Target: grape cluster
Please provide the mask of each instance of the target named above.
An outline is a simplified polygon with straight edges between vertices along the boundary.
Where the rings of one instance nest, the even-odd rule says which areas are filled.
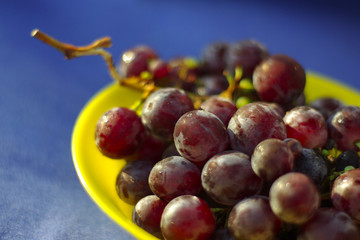
[[[204,239],[241,239],[360,240],[360,108],[356,106],[347,106],[337,99],[327,97],[305,104],[304,88],[306,81],[305,71],[297,61],[283,54],[270,54],[262,44],[254,40],[244,40],[236,43],[219,42],[208,45],[199,59],[180,57],[165,61],[152,49],[146,46],[134,47],[123,54],[118,68],[124,78],[134,79],[152,86],[143,99],[141,115],[134,109],[119,107],[111,109],[99,119],[95,132],[95,142],[102,154],[113,159],[127,159],[127,164],[119,173],[115,186],[119,197],[125,202],[134,205],[132,222],[156,237],[169,240]]]

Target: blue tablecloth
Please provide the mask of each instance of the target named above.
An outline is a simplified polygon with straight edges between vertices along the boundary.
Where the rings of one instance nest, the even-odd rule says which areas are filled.
[[[165,59],[180,55],[198,57],[206,44],[219,40],[234,42],[247,38],[257,39],[266,45],[271,53],[285,53],[299,61],[306,69],[321,73],[339,80],[353,88],[360,89],[359,67],[360,61],[360,1],[293,1],[277,0],[271,1],[199,0],[176,0],[172,1],[158,0],[130,0],[76,1],[72,0],[56,1],[37,0],[27,1],[1,0],[0,5],[0,185],[0,239],[132,239],[134,238],[104,214],[90,198],[81,185],[74,169],[70,148],[72,129],[78,114],[88,99],[102,87],[112,81],[101,57],[88,57],[66,61],[60,53],[31,37],[30,33],[33,28],[38,28],[63,41],[79,45],[87,44],[100,37],[112,36],[113,46],[110,50],[117,62],[122,51],[138,44],[146,44],[156,49],[161,57]]]

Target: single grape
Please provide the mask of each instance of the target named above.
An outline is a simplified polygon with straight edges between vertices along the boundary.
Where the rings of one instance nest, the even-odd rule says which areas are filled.
[[[244,153],[232,151],[226,151],[226,152],[218,154],[209,159],[203,168],[201,175],[201,179],[203,188],[208,195],[210,197],[215,201],[221,204],[231,206],[235,205],[236,203],[245,198],[259,193],[262,187],[262,181],[254,172],[251,167],[250,158]]]
[[[183,240],[187,239],[196,240],[205,240],[210,238],[213,233],[215,229],[215,219],[209,207],[205,201],[195,196],[187,195],[183,195],[174,199],[168,203],[163,212],[161,220],[161,227],[162,233],[165,239],[170,240]]]
[[[300,173],[291,172],[281,176],[275,180],[270,189],[269,195],[271,208],[277,217],[278,217],[283,221],[288,223],[297,224],[302,224],[312,217],[312,216],[318,208],[320,203],[320,196],[318,191],[316,187],[312,181],[307,175]]]
[[[133,210],[132,217],[132,221],[138,226],[153,235],[159,238],[162,238],[162,235],[160,225],[162,215],[163,211],[167,204],[167,202],[161,199],[155,195],[148,195],[137,202]]]
[[[298,240],[356,240],[360,239],[360,235],[356,225],[349,215],[342,211],[337,210],[332,208],[322,208],[317,210],[312,218],[303,225],[301,227],[297,239]]]
[[[348,150],[343,152],[336,158],[335,163],[335,170],[338,171],[342,171],[348,166],[352,166],[355,168],[359,168],[360,166],[360,157],[358,153],[356,151],[352,150]]]
[[[178,156],[172,156],[164,159],[155,164],[150,173],[148,180],[151,191],[156,195],[162,199],[169,201],[178,196],[188,194],[192,195],[196,195],[202,190],[201,183],[201,175],[200,171],[196,165],[182,157]]]
[[[142,46],[137,46],[124,52],[121,59],[119,66],[120,71],[124,77],[129,77],[140,76],[142,72],[147,71],[148,69],[148,63],[152,60],[157,58],[157,54],[154,50],[147,46],[144,46],[140,45]]]
[[[294,156],[294,160],[295,159],[301,155],[303,148],[300,142],[297,140],[293,138],[287,138],[283,140],[289,147],[292,152]]]
[[[230,74],[234,74],[236,68],[242,68],[242,78],[252,78],[253,72],[257,65],[262,61],[268,57],[268,52],[264,45],[255,40],[247,39],[230,45],[227,52],[226,61],[227,70]]]
[[[327,163],[324,159],[321,154],[314,150],[313,149],[303,148],[303,149],[299,157],[298,157],[294,160],[294,164],[293,171],[295,172],[299,172],[305,174],[312,180],[315,185],[319,188],[327,176],[329,171],[329,167]]]
[[[193,162],[204,162],[214,155],[227,149],[229,142],[228,135],[225,127],[221,120],[215,114],[201,110],[194,110],[184,114],[177,122],[174,129],[174,142],[177,149],[180,154],[187,159]]]
[[[96,145],[102,154],[110,158],[118,159],[126,157],[135,153],[140,147],[146,136],[146,133],[143,125],[142,125],[140,117],[133,111],[129,109],[122,107],[117,107],[109,110],[102,115],[98,121],[96,125],[95,134],[95,139]]]
[[[354,106],[344,106],[335,111],[328,119],[329,137],[335,140],[337,145],[340,150],[354,150],[358,151],[360,150],[359,146],[354,145],[360,142],[360,107]]]
[[[256,91],[259,96],[263,101],[279,103],[281,105],[285,105],[290,103],[296,100],[303,92],[305,85],[306,80],[305,71],[299,63],[293,59],[285,55],[277,54],[279,55],[273,55],[268,58],[258,65],[254,71],[253,75],[253,79],[254,87]]]
[[[151,73],[152,73],[156,83],[157,80],[160,79],[167,77],[168,77],[169,73],[169,69],[168,64],[164,61],[160,59],[154,59],[149,62],[149,66],[148,66],[150,74]]]
[[[207,73],[207,74],[211,73],[212,74],[222,74],[225,68],[226,62],[225,64],[225,59],[227,51],[229,44],[224,42],[216,42],[206,46],[203,51],[201,59],[203,72]]]
[[[261,196],[255,196],[248,198],[241,201],[234,206],[229,215],[228,222],[228,227],[230,232],[232,236],[236,239],[259,240],[257,239],[265,240],[269,240],[273,239],[279,231],[281,226],[281,221],[273,212],[270,206],[268,198]]]
[[[128,158],[126,159],[129,160],[134,160],[132,159],[139,160],[147,160],[153,162],[151,163],[155,163],[163,159],[163,151],[164,153],[166,147],[165,142],[161,139],[153,135],[148,133],[144,140],[143,144],[142,145],[135,154]]]
[[[193,103],[185,91],[179,89],[171,88],[163,88],[156,91],[149,96],[144,103],[142,111],[141,120],[144,125],[151,133],[168,141],[172,140],[174,128],[177,121],[183,114],[194,109]]]
[[[334,208],[345,212],[351,216],[357,223],[360,223],[360,169],[354,169],[345,172],[336,178],[333,185],[331,193],[331,198]]]
[[[262,141],[268,138],[276,138],[282,140],[286,138],[286,129],[285,124],[282,118],[275,109],[266,103],[258,102],[252,102],[238,109],[237,111],[230,120],[228,126],[228,131],[230,138],[230,144],[232,149],[248,154],[250,156],[257,145]]]
[[[334,111],[340,107],[344,106],[344,104],[339,100],[332,97],[320,97],[322,98],[318,98],[309,103],[309,106],[317,110],[323,115],[325,119],[329,119],[328,118]]]
[[[294,158],[293,154],[291,150],[286,143],[278,139],[271,138],[263,141],[258,144],[255,149],[251,157],[251,164],[252,168],[256,174],[258,176],[265,181],[272,182],[282,175],[291,171],[293,167],[294,163]]]
[[[122,168],[117,177],[116,182],[116,191],[119,197],[125,202],[129,204],[136,204],[140,199],[144,197],[152,194],[151,190],[148,183],[148,178],[153,165],[151,162],[143,160],[133,161],[129,162]]]
[[[237,110],[236,106],[233,102],[228,99],[218,96],[212,96],[206,100],[200,105],[200,109],[201,109],[214,114],[222,121],[225,126],[227,126],[231,118]]]
[[[300,106],[294,108],[287,112],[283,118],[286,126],[287,132],[287,137],[297,139],[301,143],[304,148],[313,148],[318,147],[320,148],[324,146],[327,140],[328,136],[327,124],[322,114],[316,110],[310,107],[306,106]]]

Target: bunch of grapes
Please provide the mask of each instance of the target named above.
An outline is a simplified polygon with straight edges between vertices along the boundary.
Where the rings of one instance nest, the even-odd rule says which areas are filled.
[[[146,46],[139,46],[124,52],[117,70],[109,68],[120,84],[143,91],[143,99],[132,109],[118,107],[110,109],[101,116],[95,130],[95,142],[100,152],[111,159],[126,159],[127,163],[114,180],[114,187],[122,201],[134,205],[132,220],[135,224],[156,237],[167,240],[206,239],[277,239],[360,240],[360,107],[348,106],[334,98],[324,98],[305,104],[304,88],[306,81],[305,71],[299,63],[291,57],[280,54],[270,54],[262,44],[253,40],[244,40],[236,43],[214,43],[206,47],[202,56],[198,59],[183,57],[165,61],[152,49]]]

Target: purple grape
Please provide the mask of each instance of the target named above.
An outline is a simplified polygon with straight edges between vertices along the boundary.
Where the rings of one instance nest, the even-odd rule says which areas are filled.
[[[282,140],[286,138],[286,128],[282,118],[272,107],[265,103],[258,102],[254,102],[239,108],[229,122],[228,126],[228,130],[230,138],[230,144],[232,149],[248,154],[250,156],[257,145],[262,141],[269,138],[276,138]]]
[[[140,76],[141,73],[148,70],[148,65],[149,61],[157,58],[157,54],[154,50],[147,46],[138,46],[124,52],[122,55],[121,61],[119,67],[120,71],[124,77],[129,77]]]
[[[251,162],[252,168],[256,174],[258,176],[265,181],[272,182],[282,175],[291,171],[293,167],[294,163],[294,158],[293,154],[291,150],[286,143],[278,139],[271,138],[263,141],[258,144],[253,153],[251,158]]]
[[[226,62],[227,68],[230,74],[234,74],[236,68],[238,67],[242,69],[242,78],[252,78],[253,72],[257,65],[262,61],[269,56],[267,49],[259,42],[255,40],[246,39],[248,40],[243,40],[234,44],[230,45],[227,52]]]
[[[332,116],[330,116],[328,120],[329,136],[330,138],[334,139],[337,145],[340,150],[354,150],[359,151],[360,149],[359,147],[355,145],[355,144],[360,142],[360,107],[354,106],[344,106],[335,111]]]
[[[356,240],[360,239],[360,235],[356,225],[349,215],[342,211],[337,210],[332,208],[322,208],[317,210],[312,218],[303,225],[301,227],[297,239],[298,240]]]
[[[338,171],[342,171],[348,166],[352,166],[355,168],[359,168],[360,166],[360,157],[358,153],[356,151],[352,150],[348,150],[343,152],[336,158],[335,163],[335,170]]]
[[[213,233],[215,229],[215,219],[209,207],[205,201],[195,196],[187,195],[183,195],[174,199],[168,203],[164,210],[161,220],[161,227],[162,233],[165,239],[170,240],[182,240],[186,239],[199,240],[205,240],[210,238]]]
[[[228,228],[218,228],[220,229],[215,229],[214,233],[213,234],[210,238],[209,240],[234,240],[234,239],[231,235]]]
[[[201,109],[214,114],[222,121],[225,126],[227,126],[231,118],[237,110],[236,106],[233,102],[228,99],[217,96],[212,96],[206,100],[200,105],[200,109]]]
[[[210,96],[211,95],[217,95],[224,91],[228,88],[229,84],[227,79],[225,75],[219,74],[214,74],[210,75],[207,75],[201,76],[200,80],[199,78],[200,85],[197,90],[197,93],[200,95]]]
[[[119,197],[125,202],[129,204],[136,204],[140,199],[144,197],[152,194],[151,190],[148,183],[148,178],[153,165],[150,161],[138,160],[136,161],[132,161],[127,163],[122,169],[119,173],[116,180],[116,191]]]
[[[169,201],[178,196],[188,194],[193,195],[197,195],[201,190],[201,175],[200,171],[196,165],[182,157],[178,156],[172,156],[164,159],[155,164],[151,171],[148,179],[150,188],[153,193],[162,199]]]
[[[319,189],[328,175],[329,171],[329,167],[327,163],[324,159],[321,154],[314,150],[313,149],[303,148],[302,152],[301,152],[300,156],[295,159],[293,169],[294,172],[299,172],[307,175],[313,182]]]
[[[209,73],[222,74],[225,69],[226,64],[225,60],[227,51],[229,44],[224,42],[216,42],[206,46],[203,51],[203,53],[201,59],[203,71],[206,73]]]
[[[103,114],[98,121],[96,125],[95,135],[95,139],[96,145],[102,154],[110,158],[118,159],[126,157],[131,155],[135,153],[140,147],[146,137],[146,133],[144,127],[141,122],[140,117],[133,111],[129,109],[121,107],[116,107],[118,108],[113,108]]]
[[[253,79],[254,87],[261,100],[268,102],[275,102],[281,105],[285,105],[290,103],[298,98],[303,92],[305,85],[306,79],[305,72],[301,65],[293,59],[285,55],[277,54],[279,55],[273,55],[268,58],[258,65],[254,71],[253,75]]]
[[[148,195],[137,202],[133,210],[132,217],[132,221],[138,226],[153,235],[159,238],[162,238],[162,235],[160,225],[162,215],[163,211],[167,204],[167,202],[154,195]]]
[[[255,196],[248,198],[241,201],[234,206],[229,215],[228,223],[228,227],[231,234],[235,239],[239,239],[256,240],[260,239],[265,240],[269,240],[273,239],[279,231],[281,226],[281,220],[275,215],[271,209],[268,198],[261,196]]]
[[[194,110],[184,114],[177,122],[174,129],[174,143],[179,153],[188,160],[199,163],[207,160],[214,155],[227,149],[229,141],[227,132],[225,127],[221,120],[213,114],[202,110]]]
[[[269,195],[271,208],[277,217],[283,221],[288,223],[297,224],[302,224],[309,220],[318,208],[320,203],[320,196],[318,191],[316,187],[312,181],[307,175],[300,173],[291,172],[279,177],[271,186]]]
[[[208,160],[203,168],[201,176],[202,185],[207,195],[217,202],[224,205],[232,206],[241,200],[245,198],[259,193],[262,187],[262,181],[252,170],[249,157],[245,154],[240,152],[229,151],[216,155]]]
[[[301,144],[305,148],[313,148],[318,147],[320,148],[324,146],[327,140],[328,136],[327,124],[322,114],[316,110],[310,107],[306,106],[300,106],[294,108],[287,112],[283,118],[286,126],[287,132],[287,137],[297,139]]]
[[[293,138],[287,138],[283,140],[289,147],[292,152],[294,156],[294,159],[298,158],[301,155],[303,148],[300,142],[297,140]]]
[[[143,106],[141,120],[144,125],[151,133],[164,139],[169,141],[172,140],[174,128],[177,121],[183,114],[194,109],[193,103],[187,94],[183,90],[172,88],[163,88],[156,91],[149,96],[146,100]]]
[[[345,172],[336,178],[333,185],[331,193],[331,198],[334,208],[345,212],[351,216],[356,222],[360,223],[360,169],[354,169]]]

